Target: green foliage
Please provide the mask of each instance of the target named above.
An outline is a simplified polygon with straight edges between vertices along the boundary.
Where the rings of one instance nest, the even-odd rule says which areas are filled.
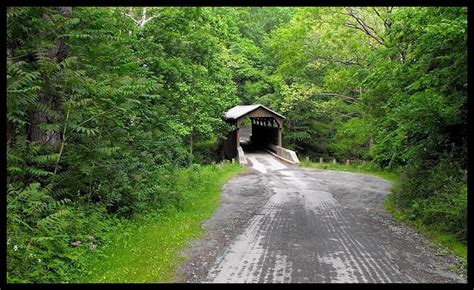
[[[220,154],[219,147],[217,143],[217,139],[212,139],[208,140],[205,140],[197,142],[194,146],[194,161],[199,164],[208,164],[215,163],[219,162],[221,157]]]
[[[366,81],[370,88],[365,101],[374,118],[376,140],[373,152],[375,160],[386,166],[406,165],[404,174],[394,192],[393,205],[411,220],[415,220],[427,227],[453,236],[463,243],[467,242],[467,192],[466,188],[467,148],[467,81],[466,26],[467,16],[465,8],[409,8],[397,10],[392,16],[392,26],[386,38],[387,42],[386,48],[374,54],[374,69]]]
[[[261,8],[202,7],[198,8],[143,7],[73,7],[70,14],[64,7],[7,7],[7,118],[8,282],[47,282],[74,281],[83,267],[80,255],[91,250],[92,244],[106,242],[100,236],[113,224],[123,223],[152,209],[184,209],[186,198],[175,173],[186,167],[194,171],[193,163],[212,163],[220,159],[216,151],[220,140],[229,130],[221,119],[222,113],[234,105],[261,103],[286,115],[283,145],[311,158],[364,159],[373,160],[382,168],[406,168],[395,198],[397,207],[426,224],[465,240],[467,191],[464,173],[467,165],[467,9],[460,7],[347,8],[343,7]],[[71,244],[79,240],[83,242],[82,248]],[[189,181],[200,179],[189,172]]]
[[[7,196],[8,221],[7,226],[8,235],[7,248],[7,258],[9,282],[64,282],[74,277],[67,269],[79,268],[78,259],[88,248],[75,249],[69,244],[77,239],[84,239],[92,229],[98,229],[97,225],[91,223],[87,216],[72,204],[70,199],[58,197],[62,195],[50,187],[41,187],[39,183],[33,183],[24,189],[18,189],[9,184]]]
[[[7,100],[8,112],[7,157],[8,183],[12,188],[8,194],[8,237],[20,250],[9,250],[8,281],[25,282],[48,282],[71,281],[77,278],[82,268],[77,257],[92,245],[77,247],[71,244],[78,240],[87,241],[87,236],[102,233],[107,225],[118,219],[130,219],[147,211],[151,208],[182,207],[183,198],[173,176],[177,169],[189,165],[193,158],[189,149],[188,137],[199,140],[215,140],[225,133],[225,124],[220,118],[223,111],[236,102],[231,70],[225,65],[228,55],[217,30],[210,23],[223,20],[212,14],[210,8],[161,8],[148,10],[149,16],[159,17],[160,21],[152,20],[143,26],[137,26],[129,16],[128,8],[100,8],[74,7],[70,16],[55,7],[15,7],[8,10]],[[202,146],[198,141],[196,161],[211,162],[217,160],[211,153],[217,145],[213,143]],[[30,132],[34,126],[40,129],[41,141],[33,140]],[[42,263],[32,263],[29,253],[40,259]],[[61,59],[55,57],[66,46]],[[137,12],[141,16],[142,8],[136,8]]]
[[[399,210],[428,227],[453,236],[465,244],[467,228],[467,201],[466,181],[462,174],[467,167],[467,8],[379,8],[365,7],[361,8],[301,8],[294,15],[289,23],[276,29],[268,43],[270,52],[273,57],[275,94],[261,97],[261,101],[286,114],[285,145],[315,160],[320,157],[343,159],[372,159],[385,169],[403,168],[404,173],[394,194],[394,201]]]
[[[463,242],[467,242],[467,172],[461,169],[459,164],[449,155],[444,157],[440,161],[423,164],[411,165],[407,166],[400,180],[400,184],[394,189],[393,196],[393,200],[394,206],[403,212],[413,220],[419,220],[424,224],[430,226],[435,225],[438,230],[444,232],[451,234]]]
[[[406,208],[401,208],[396,205],[395,194],[392,192],[388,197],[385,204],[386,209],[396,218],[409,224],[431,237],[434,244],[439,248],[441,252],[452,252],[461,258],[465,264],[467,260],[467,244],[464,237],[460,238],[459,234],[453,234],[452,228],[446,228],[446,225],[440,227],[438,224],[426,224],[424,220],[414,216],[411,210],[406,210]],[[430,203],[426,205],[426,201],[419,200],[414,203],[417,211],[420,212],[420,204],[424,204],[422,207],[424,212],[431,212],[438,216],[441,213],[446,212],[446,207],[439,199],[428,202]],[[460,197],[459,195],[455,203],[459,204],[455,207],[461,211],[457,216],[460,217],[461,224],[465,223],[466,219],[463,217],[467,204],[467,186],[464,185],[464,188]],[[444,201],[451,205],[453,204],[452,195],[449,199]],[[454,218],[457,214],[451,213],[449,218]],[[459,225],[455,227],[460,228]],[[395,189],[398,187],[396,184]]]
[[[342,124],[337,128],[336,137],[335,135],[336,140],[333,145],[335,153],[334,157],[341,159],[355,158],[365,160],[370,159],[370,152],[367,150],[372,131],[372,125],[367,118],[352,118]]]
[[[178,173],[178,179],[173,187],[182,192],[184,200],[182,208],[178,210],[174,208],[166,208],[157,212],[152,210],[145,215],[138,217],[132,222],[114,225],[115,229],[106,236],[107,243],[99,245],[96,252],[87,254],[84,258],[88,263],[85,269],[85,274],[79,281],[99,283],[109,282],[125,283],[136,282],[140,283],[149,282],[171,282],[176,274],[176,270],[183,258],[180,253],[188,244],[191,239],[198,237],[202,234],[203,230],[201,223],[212,215],[220,204],[221,186],[232,176],[245,170],[237,164],[224,164],[222,165],[193,166]]]
[[[409,159],[416,160],[426,157],[425,151],[431,153],[433,158],[446,151],[458,151],[462,153],[455,158],[465,161],[466,130],[467,72],[466,36],[465,32],[466,14],[464,8],[430,9],[415,9],[400,10],[394,17],[394,24],[387,38],[389,45],[381,53],[387,55],[376,62],[374,70],[367,80],[371,86],[370,95],[385,95],[384,99],[377,101],[371,96],[372,107],[379,106],[385,111],[376,119],[380,142],[376,146],[377,158],[382,162],[405,162]],[[449,29],[450,33],[438,33],[443,29]],[[387,65],[393,68],[387,76]],[[441,37],[444,41],[435,41]],[[453,150],[455,146],[461,150]]]

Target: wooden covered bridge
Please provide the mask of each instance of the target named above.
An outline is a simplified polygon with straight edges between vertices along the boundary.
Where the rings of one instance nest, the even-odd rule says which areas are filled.
[[[250,143],[255,146],[269,151],[276,156],[292,164],[300,164],[295,152],[282,147],[282,135],[283,123],[286,118],[282,115],[260,104],[252,105],[236,106],[227,111],[222,117],[225,121],[235,126],[235,129],[228,133],[227,137],[223,145],[223,154],[225,158],[230,159],[237,158],[240,164],[247,164],[241,144],[242,140],[241,135],[241,125],[245,118],[250,118],[251,122],[251,128]]]

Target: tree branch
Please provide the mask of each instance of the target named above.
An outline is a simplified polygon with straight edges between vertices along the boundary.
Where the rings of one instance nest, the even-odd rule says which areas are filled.
[[[105,114],[112,112],[115,109],[110,109],[101,113],[96,116],[94,116],[79,124],[78,126],[81,126],[86,123],[92,120],[93,119]]]
[[[383,21],[383,19],[381,15],[376,8],[377,7],[373,7],[374,12],[378,15],[376,16],[379,16]]]
[[[330,62],[334,62],[346,65],[356,65],[361,66],[363,65],[356,60],[342,60],[334,58],[321,56],[315,56],[316,59],[320,59],[325,60]]]
[[[53,175],[56,175],[58,168],[59,162],[63,152],[64,146],[66,141],[67,123],[69,118],[70,110],[70,106],[69,108],[66,115],[65,123],[62,136],[62,141],[58,157],[55,164],[55,168],[54,170]]]
[[[149,17],[151,18],[146,19],[141,23],[140,27],[143,28],[145,24],[152,20],[153,19],[157,17],[156,15],[154,16]]]
[[[354,97],[341,94],[337,93],[323,92],[321,93],[320,94],[320,95],[324,95],[340,97],[347,100],[356,101],[356,98]]]
[[[380,44],[385,45],[384,43],[385,41],[383,37],[378,35],[375,30],[375,29],[368,25],[363,19],[358,16],[352,8],[347,8],[348,14],[351,17],[357,22],[357,24],[351,23],[349,22],[344,25],[351,28],[353,28],[358,29],[362,31],[367,35],[372,38]]]
[[[157,14],[159,15],[154,15],[147,18],[147,8],[149,7],[144,7],[142,8],[142,12],[141,19],[139,20],[135,19],[131,12],[124,12],[124,15],[127,16],[132,19],[136,26],[140,28],[143,28],[146,23],[159,16],[161,15]]]
[[[136,25],[139,25],[139,21],[135,19],[131,13],[130,12],[128,13],[126,12],[123,14],[129,17],[133,20]]]

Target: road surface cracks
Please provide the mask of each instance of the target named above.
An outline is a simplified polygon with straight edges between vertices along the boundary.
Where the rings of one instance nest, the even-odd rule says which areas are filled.
[[[460,264],[458,258],[451,255],[436,256],[436,251],[424,237],[391,218],[383,209],[383,202],[391,186],[390,182],[376,177],[362,174],[309,169],[288,165],[268,154],[260,152],[247,152],[246,156],[252,165],[249,171],[233,179],[224,186],[222,206],[214,216],[203,225],[208,230],[203,238],[192,242],[191,246],[182,253],[189,258],[181,266],[175,282],[179,282],[298,283],[466,283],[466,279],[450,271],[450,265]]]

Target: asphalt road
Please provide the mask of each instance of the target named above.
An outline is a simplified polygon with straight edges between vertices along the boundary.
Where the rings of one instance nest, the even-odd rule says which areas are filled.
[[[390,182],[369,175],[300,168],[283,163],[271,155],[261,152],[245,152],[252,168],[248,172],[233,179],[224,187],[222,206],[213,218],[205,223],[208,232],[202,239],[194,241],[184,253],[188,258],[182,265],[176,282],[295,283],[466,283],[465,278],[450,271],[461,262],[454,256],[439,252],[420,234],[392,219],[383,209],[383,202],[391,186]]]

